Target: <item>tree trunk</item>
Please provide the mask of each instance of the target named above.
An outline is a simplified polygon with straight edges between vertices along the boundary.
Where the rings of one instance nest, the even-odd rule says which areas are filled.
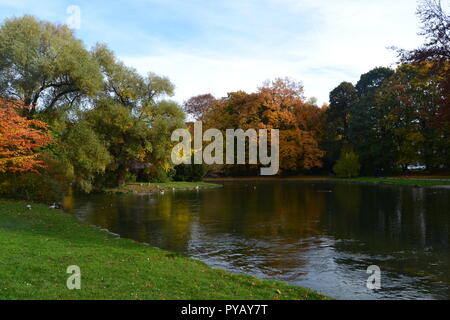
[[[118,186],[124,186],[126,182],[126,170],[123,168],[119,168],[118,171]]]

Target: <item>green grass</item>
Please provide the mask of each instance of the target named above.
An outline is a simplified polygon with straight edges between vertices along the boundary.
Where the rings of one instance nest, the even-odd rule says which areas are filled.
[[[393,178],[379,178],[363,177],[358,178],[344,179],[340,180],[349,181],[356,181],[365,182],[380,183],[395,184],[404,185],[427,186],[435,186],[450,185],[450,179],[425,179]]]
[[[288,285],[282,282],[263,280],[250,276],[233,274],[225,271],[212,269],[203,263],[192,259],[158,249],[130,240],[119,238],[91,226],[62,211],[48,209],[45,205],[32,204],[32,210],[26,210],[26,203],[0,200],[0,299],[247,299],[326,299],[326,297],[308,289]],[[66,270],[69,265],[78,265],[81,269],[81,290],[69,290],[66,286],[67,277]]]
[[[106,192],[111,193],[151,193],[158,192],[161,190],[166,190],[166,191],[174,189],[181,190],[192,190],[197,187],[202,189],[206,188],[210,188],[221,187],[220,184],[201,182],[169,182],[165,183],[129,183],[123,186],[115,188],[107,189]]]

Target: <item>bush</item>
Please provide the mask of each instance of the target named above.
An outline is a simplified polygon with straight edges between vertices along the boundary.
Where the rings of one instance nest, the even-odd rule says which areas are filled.
[[[69,187],[69,182],[72,178],[65,163],[62,162],[49,154],[44,154],[42,158],[46,167],[41,169],[37,172],[27,172],[5,173],[0,176],[0,197],[37,202],[46,203],[50,204],[54,202],[61,202],[65,194]]]
[[[359,156],[353,152],[344,152],[336,163],[333,169],[337,176],[343,178],[347,178],[358,177],[360,173],[361,165],[360,166]]]
[[[47,175],[43,175],[34,173],[22,173],[20,174],[12,175],[8,174],[1,177],[0,192],[1,197],[7,198],[45,203],[61,202],[64,195],[64,191],[56,180]]]
[[[175,167],[175,173],[173,179],[176,181],[187,181],[191,182],[200,181],[202,180],[205,174],[204,166],[201,164],[196,164],[188,165],[182,164]]]
[[[150,167],[143,170],[143,174],[140,175],[138,181],[141,182],[162,183],[163,183],[171,181],[175,171],[173,168],[167,169],[165,169],[159,166],[154,166],[154,165]]]
[[[67,189],[67,185],[58,180],[56,177],[43,173],[26,172],[24,173],[10,173],[1,175],[0,180],[0,197],[44,203],[61,202]]]

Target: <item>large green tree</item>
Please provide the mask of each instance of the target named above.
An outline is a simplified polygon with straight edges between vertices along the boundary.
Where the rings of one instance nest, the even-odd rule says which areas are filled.
[[[21,101],[30,108],[24,109],[24,114],[29,118],[37,118],[48,123],[56,142],[50,148],[53,154],[52,160],[59,161],[59,167],[64,168],[66,178],[80,190],[88,192],[100,181],[113,180],[112,184],[123,183],[131,165],[137,162],[151,163],[151,175],[164,176],[173,168],[170,161],[171,145],[170,137],[173,130],[184,126],[184,113],[176,103],[164,99],[173,95],[174,85],[165,77],[158,76],[152,73],[142,76],[135,70],[126,66],[104,45],[98,44],[90,51],[86,50],[82,41],[78,40],[67,26],[54,24],[28,16],[5,20],[0,27],[0,97]]]
[[[28,117],[32,117],[38,109],[45,112],[49,112],[61,105],[73,105],[85,97],[95,95],[101,88],[102,81],[97,62],[85,48],[82,42],[75,38],[71,30],[66,25],[57,25],[37,19],[31,16],[24,16],[20,18],[6,19],[0,27],[0,95],[9,99],[20,100],[31,107],[27,113]]]
[[[443,107],[441,103],[442,99],[441,76],[430,72],[434,67],[432,62],[412,65],[405,64],[398,67],[394,76],[386,81],[377,98],[377,103],[387,116],[384,119],[384,126],[390,129],[393,134],[394,140],[398,153],[397,164],[406,169],[409,164],[424,163],[429,170],[435,170],[450,163],[450,126],[435,126],[435,118],[441,111]]]
[[[376,99],[380,89],[385,81],[393,75],[394,71],[390,68],[378,67],[362,75],[355,87],[358,94],[358,99],[350,112],[349,121],[349,140],[352,148],[360,157],[362,168],[362,173],[371,175],[376,174],[382,174],[392,169],[396,158],[396,150],[394,146],[392,133],[384,124],[383,120],[386,115],[386,111],[378,106]]]
[[[103,90],[94,101],[94,108],[86,113],[86,118],[108,147],[109,152],[113,158],[109,170],[116,174],[118,184],[123,184],[130,167],[134,162],[142,162],[151,163],[152,174],[163,176],[169,172],[172,167],[170,160],[171,143],[170,138],[173,130],[183,127],[185,115],[180,107],[175,103],[164,99],[173,95],[174,85],[166,78],[151,73],[144,77],[131,68],[121,63],[105,45],[98,45],[91,51],[100,66],[104,81]]]
[[[326,124],[324,132],[326,137],[322,143],[323,148],[326,150],[326,161],[325,165],[330,169],[338,158],[341,152],[341,150],[349,144],[349,124],[351,111],[358,99],[357,89],[350,82],[343,82],[330,93],[330,104],[325,113],[325,118]]]
[[[107,167],[112,161],[111,156],[103,140],[101,140],[90,124],[86,120],[82,120],[68,125],[59,141],[59,144],[55,147],[61,159],[66,165],[68,169],[68,174],[77,189],[87,193],[91,192],[94,187],[94,182],[97,175],[104,174]]]

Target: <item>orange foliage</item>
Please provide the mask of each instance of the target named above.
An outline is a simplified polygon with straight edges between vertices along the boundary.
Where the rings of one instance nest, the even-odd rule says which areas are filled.
[[[310,131],[305,131],[297,128],[290,130],[284,130],[280,131],[280,169],[290,171],[308,170],[317,167],[322,167],[322,163],[321,159],[325,154],[319,147],[318,143]]]
[[[7,101],[0,98],[0,173],[5,172],[15,172],[36,171],[37,168],[44,167],[43,162],[37,159],[41,155],[38,150],[48,145],[52,140],[48,132],[48,127],[46,123],[38,120],[29,120],[19,115],[19,111],[28,108],[21,103],[14,101]]]
[[[299,83],[286,78],[267,82],[255,93],[248,94],[242,91],[229,93],[227,97],[214,102],[203,118],[205,127],[224,130],[228,128],[255,129],[280,129],[280,170],[289,172],[307,170],[317,167],[321,167],[324,153],[319,147],[318,139],[321,133],[323,114],[323,109],[316,106],[305,103],[303,93],[303,86]]]

